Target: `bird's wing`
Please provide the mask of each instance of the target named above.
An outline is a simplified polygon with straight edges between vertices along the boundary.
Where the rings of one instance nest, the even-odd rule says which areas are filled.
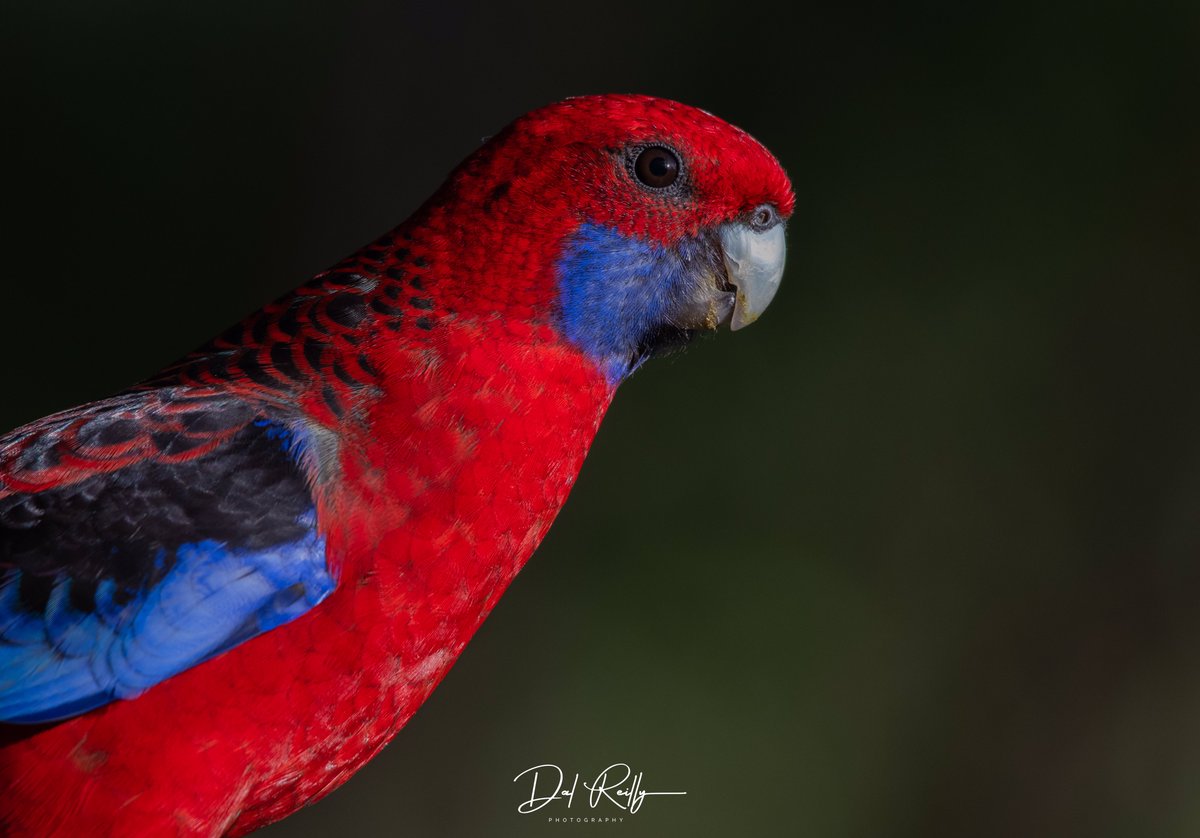
[[[0,721],[30,723],[60,720],[141,691],[254,636],[296,618],[319,603],[334,587],[307,473],[309,431],[261,407],[229,395],[182,392],[168,389],[129,393],[49,417],[0,437]]]

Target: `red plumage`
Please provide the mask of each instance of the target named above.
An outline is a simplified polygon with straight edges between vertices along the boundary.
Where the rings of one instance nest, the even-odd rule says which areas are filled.
[[[320,432],[312,480],[336,590],[310,612],[150,688],[135,700],[119,700],[58,724],[4,728],[0,761],[0,819],[14,835],[244,834],[329,793],[378,752],[424,702],[542,538],[566,498],[616,387],[593,358],[566,338],[555,322],[556,266],[565,239],[585,221],[666,246],[770,202],[785,217],[792,211],[791,187],[775,160],[751,137],[701,111],[648,97],[590,97],[554,105],[520,119],[460,166],[437,194],[406,223],[133,391],[134,409],[184,434],[188,399],[232,393],[249,404],[298,411]],[[0,493],[61,484],[134,458],[198,456],[224,443],[222,428],[194,432],[195,445],[165,451],[151,432],[99,453],[73,439],[71,415],[36,431],[56,434],[57,471],[32,472],[19,466],[16,449],[0,461]],[[620,190],[602,151],[663,134],[689,158],[693,190],[686,204],[674,205]]]

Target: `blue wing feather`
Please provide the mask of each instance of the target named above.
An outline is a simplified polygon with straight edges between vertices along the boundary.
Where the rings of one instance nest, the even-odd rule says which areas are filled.
[[[302,459],[303,432],[294,425],[257,415],[215,449],[184,463],[143,461],[114,472],[97,473],[36,493],[0,495],[0,722],[35,723],[61,720],[118,699],[127,699],[254,636],[289,622],[321,602],[334,588]],[[25,429],[0,440],[0,452],[14,440],[29,440]],[[130,422],[128,402],[122,403],[121,423]],[[227,399],[212,408],[229,415]]]

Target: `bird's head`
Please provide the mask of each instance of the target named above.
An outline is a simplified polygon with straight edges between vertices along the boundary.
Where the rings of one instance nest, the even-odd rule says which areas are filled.
[[[608,95],[572,98],[528,113],[507,127],[457,170],[445,187],[454,204],[485,220],[485,252],[516,270],[504,281],[528,287],[535,297],[549,296],[551,304],[538,314],[549,315],[562,334],[593,359],[613,383],[621,379],[648,357],[686,341],[692,334],[727,324],[737,330],[759,317],[777,291],[785,262],[785,225],[795,205],[791,185],[779,162],[751,135],[700,109],[648,96]]]

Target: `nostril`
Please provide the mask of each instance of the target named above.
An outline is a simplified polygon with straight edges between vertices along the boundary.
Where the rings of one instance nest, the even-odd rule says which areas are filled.
[[[761,232],[769,229],[779,222],[779,217],[777,212],[773,206],[769,204],[762,204],[752,212],[749,223],[754,230]]]

